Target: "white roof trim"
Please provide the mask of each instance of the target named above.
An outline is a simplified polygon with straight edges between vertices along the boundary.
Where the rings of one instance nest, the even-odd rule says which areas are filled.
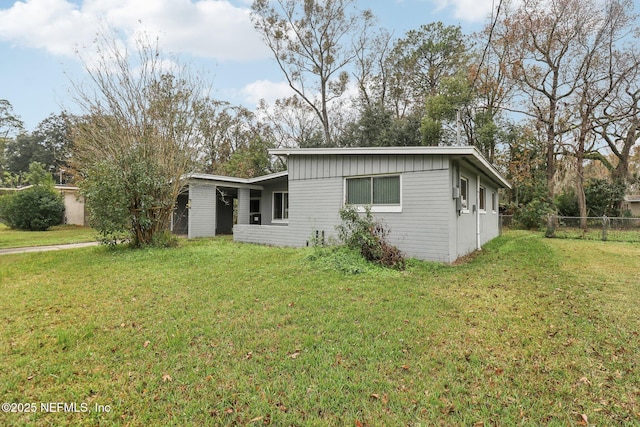
[[[418,147],[362,147],[340,148],[300,148],[270,149],[268,153],[278,156],[305,155],[444,155],[466,157],[471,158],[471,161],[482,169],[499,183],[506,188],[512,188],[509,183],[484,157],[476,147],[472,146],[445,146],[427,147],[422,146]]]
[[[33,185],[30,185],[32,184],[20,187],[0,187],[0,191],[20,191],[28,189],[33,187]],[[74,191],[79,190],[79,187],[73,186],[55,184],[54,187],[55,190],[69,190]]]
[[[217,175],[200,173],[194,173],[187,175],[187,179],[199,179],[211,181],[217,181],[242,184],[247,184],[249,183],[248,179],[235,177]]]
[[[288,176],[288,171],[280,171],[282,172],[278,172],[265,175],[252,178],[248,179],[250,183],[254,183],[261,182],[269,180]]]
[[[358,147],[336,148],[292,148],[270,149],[269,154],[289,156],[294,154],[303,155],[378,155],[401,154],[429,154],[433,155],[470,154],[474,152],[480,153],[474,146],[414,146],[404,147]]]
[[[218,181],[227,183],[238,184],[253,184],[263,182],[269,180],[288,176],[288,171],[282,171],[274,173],[256,177],[252,178],[243,178],[227,176],[199,173],[193,173],[186,176],[187,179],[198,179],[210,181]]]

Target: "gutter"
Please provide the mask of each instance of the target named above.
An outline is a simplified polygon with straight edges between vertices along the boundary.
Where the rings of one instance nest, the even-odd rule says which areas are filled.
[[[480,227],[481,229],[480,216],[480,208],[479,210],[480,202],[480,176],[478,173],[477,177],[476,194],[476,207],[475,211],[476,215],[476,249],[481,250],[481,234]]]

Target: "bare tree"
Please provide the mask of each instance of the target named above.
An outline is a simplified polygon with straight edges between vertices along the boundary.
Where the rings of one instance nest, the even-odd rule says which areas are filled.
[[[581,227],[586,228],[587,206],[586,207],[584,165],[585,160],[595,152],[596,130],[598,123],[605,128],[612,121],[604,113],[606,106],[615,101],[622,87],[627,86],[629,77],[637,77],[637,68],[640,64],[637,60],[628,60],[631,56],[622,50],[623,41],[630,35],[629,28],[634,19],[631,13],[634,4],[626,0],[612,0],[602,9],[594,10],[592,26],[582,41],[585,51],[580,75],[578,77],[575,94],[568,105],[573,112],[573,140],[569,147],[575,158],[575,181],[579,212],[582,218]]]
[[[512,101],[516,92],[514,87],[509,80],[510,47],[509,40],[502,38],[496,38],[494,33],[499,22],[497,17],[480,32],[475,34],[476,45],[481,49],[476,49],[473,55],[469,69],[469,74],[472,81],[471,86],[475,93],[475,110],[472,115],[473,124],[470,128],[471,132],[470,139],[472,144],[478,146],[492,163],[496,158],[496,148],[499,138],[499,124],[503,112]],[[494,12],[499,15],[500,7]]]
[[[316,147],[324,145],[323,131],[314,112],[309,105],[298,97],[294,96],[276,100],[273,106],[267,105],[264,101],[259,104],[258,109],[258,113],[270,128],[279,147]]]
[[[364,33],[360,35],[361,38],[360,45],[364,47],[356,52],[357,53],[353,75],[357,82],[360,98],[360,103],[368,108],[385,108],[387,99],[387,93],[389,82],[389,69],[387,63],[392,47],[392,34],[381,28],[376,34],[372,35]]]
[[[544,129],[546,142],[546,175],[549,197],[553,199],[556,170],[556,157],[560,140],[570,129],[567,116],[568,112],[565,107],[574,93],[589,56],[582,42],[586,39],[586,35],[594,26],[596,11],[594,2],[582,0],[525,0],[515,3],[517,8],[511,9],[507,3],[499,25],[496,29],[498,38],[502,39],[509,48],[509,73],[513,83],[521,91],[520,106],[513,109],[535,118]]]
[[[607,143],[606,147],[613,155],[618,162],[611,163],[605,155],[597,155],[597,158],[610,170],[612,181],[628,184],[631,178],[631,171],[630,164],[634,147],[638,146],[640,139],[640,59],[637,52],[628,52],[623,55],[618,55],[619,59],[626,63],[628,72],[624,75],[612,94],[602,106],[602,110],[597,118],[596,132]]]
[[[151,244],[158,233],[167,230],[176,199],[183,186],[181,178],[192,170],[196,153],[197,119],[207,87],[201,80],[189,73],[187,68],[164,58],[157,45],[142,39],[138,41],[136,56],[122,47],[115,36],[101,35],[96,42],[97,55],[84,64],[90,83],[72,82],[76,101],[85,114],[76,126],[73,157],[77,174],[81,181],[94,224],[107,240],[120,236],[124,231],[136,246]]]
[[[373,16],[369,10],[359,11],[355,8],[356,0],[277,0],[273,2],[266,0],[255,0],[252,7],[254,27],[260,32],[275,58],[289,85],[300,98],[309,105],[321,122],[326,145],[333,145],[333,140],[330,107],[331,102],[339,99],[345,94],[349,80],[348,65],[354,61],[363,47],[361,43],[366,41],[366,37],[361,37],[370,27],[373,21]]]

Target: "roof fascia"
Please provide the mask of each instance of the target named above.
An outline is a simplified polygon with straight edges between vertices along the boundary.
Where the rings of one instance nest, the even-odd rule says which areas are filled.
[[[496,183],[505,188],[512,188],[507,180],[503,178],[493,165],[486,160],[476,147],[472,146],[444,147],[437,147],[362,147],[340,148],[314,148],[270,149],[269,153],[277,156],[312,155],[446,155],[461,158],[465,157],[474,159],[470,163],[477,163],[477,167],[493,179]]]

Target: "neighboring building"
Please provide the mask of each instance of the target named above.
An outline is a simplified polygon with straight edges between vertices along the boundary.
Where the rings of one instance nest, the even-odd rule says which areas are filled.
[[[64,216],[62,220],[62,224],[68,224],[84,226],[88,226],[88,221],[85,206],[84,198],[79,193],[79,188],[77,187],[62,185],[55,185],[54,188],[63,196],[65,208]],[[28,185],[20,188],[0,188],[0,194],[24,190],[32,187],[32,185]]]
[[[70,186],[60,185],[55,185],[55,189],[64,197],[65,210],[63,224],[70,224],[84,226],[88,226],[88,221],[84,199],[79,193],[79,188]]]
[[[288,171],[250,179],[245,179],[199,174],[190,175],[184,195],[179,198],[172,230],[194,237],[233,233],[234,241],[298,247],[307,245],[313,236],[336,236],[335,228],[340,222],[339,211],[346,203],[362,207],[369,205],[376,218],[388,226],[389,241],[397,246],[409,257],[450,263],[475,250],[498,235],[498,190],[511,186],[480,153],[475,147],[386,147],[382,148],[284,149],[269,150],[271,154],[287,158]]]
[[[629,211],[633,217],[640,217],[640,195],[629,195],[624,197],[624,200],[622,206],[622,211]]]

